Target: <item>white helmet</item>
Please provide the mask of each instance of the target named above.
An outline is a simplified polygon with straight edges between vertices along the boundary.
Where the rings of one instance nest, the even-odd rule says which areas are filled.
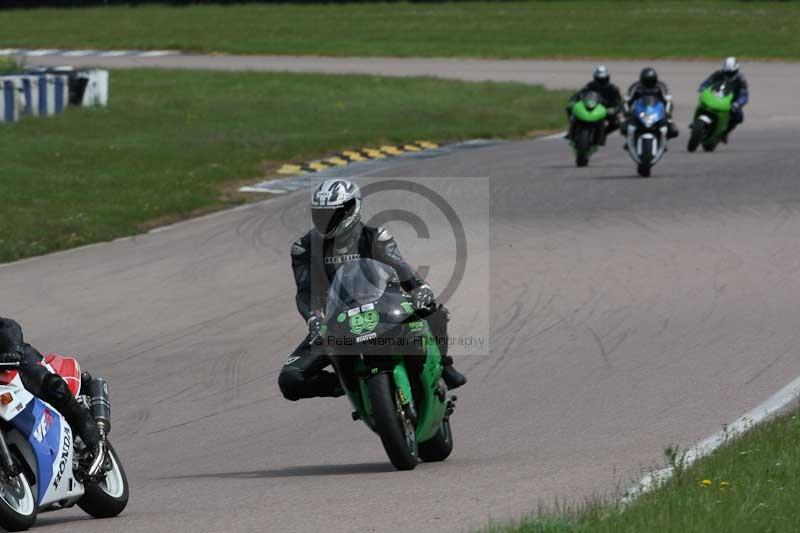
[[[735,57],[727,57],[723,63],[722,70],[727,76],[731,78],[737,75],[739,71],[739,64]]]
[[[315,189],[312,195],[311,206],[312,220],[316,229],[323,238],[330,238],[344,235],[354,227],[360,219],[362,207],[362,197],[361,192],[357,185],[346,179],[331,179],[323,182]]]

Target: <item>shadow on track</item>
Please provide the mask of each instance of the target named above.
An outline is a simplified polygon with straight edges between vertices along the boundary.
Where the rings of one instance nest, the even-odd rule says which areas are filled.
[[[310,465],[289,467],[271,470],[263,470],[213,473],[162,477],[155,479],[162,480],[201,479],[250,479],[304,477],[383,473],[395,471],[391,463],[379,463],[344,464],[334,465]]]

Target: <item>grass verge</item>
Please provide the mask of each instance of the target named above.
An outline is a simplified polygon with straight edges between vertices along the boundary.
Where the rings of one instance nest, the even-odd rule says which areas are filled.
[[[790,414],[756,427],[743,436],[729,443],[678,474],[657,491],[643,496],[623,510],[616,506],[597,502],[525,520],[518,524],[487,528],[486,533],[639,532],[652,531],[681,533],[718,531],[747,533],[759,531],[769,532],[796,531],[800,522],[800,506],[796,505],[800,488],[800,411],[796,410]]]
[[[624,2],[604,0],[596,2],[566,1],[405,3],[295,4],[170,7],[156,5],[68,9],[3,10],[3,30],[0,36],[0,47],[175,49],[250,54],[307,54],[341,56],[441,56],[517,58],[530,57],[665,58],[718,58],[731,55],[761,58],[800,59],[800,11],[792,2],[743,2],[702,0],[694,2]]]
[[[533,130],[552,129],[562,125],[566,93],[512,83],[471,83],[421,78],[255,73],[224,73],[140,70],[111,73],[111,106],[105,109],[74,109],[52,118],[27,119],[15,124],[0,124],[0,185],[4,199],[0,217],[0,262],[137,233],[154,221],[167,221],[242,201],[222,194],[226,185],[264,176],[279,163],[379,143],[522,136]]]

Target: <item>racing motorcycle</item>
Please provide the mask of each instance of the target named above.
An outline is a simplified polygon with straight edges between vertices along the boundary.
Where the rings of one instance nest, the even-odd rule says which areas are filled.
[[[695,111],[694,119],[690,127],[691,132],[687,148],[689,152],[694,152],[702,144],[704,151],[713,151],[718,145],[728,128],[730,121],[734,94],[728,83],[723,80],[701,90],[697,107]]]
[[[17,371],[18,363],[0,364],[0,526],[9,531],[24,531],[33,526],[39,512],[63,509],[76,505],[95,518],[111,518],[122,512],[128,503],[129,488],[127,478],[118,455],[105,437],[110,429],[110,408],[107,383],[103,379],[93,378],[85,371],[82,375],[77,360],[49,353],[42,363],[52,372],[62,377],[78,400],[89,407],[104,437],[96,456],[92,457],[63,416],[49,405],[26,390]]]
[[[325,326],[317,341],[322,340],[342,385],[355,410],[352,414],[353,420],[361,420],[378,435],[391,462],[399,470],[412,470],[420,460],[431,462],[445,460],[454,448],[450,420],[457,397],[447,395],[448,390],[442,379],[442,357],[424,317],[436,310],[430,308],[427,313],[414,310],[410,298],[401,291],[397,273],[390,267],[369,258],[349,262],[339,268],[331,283]]]
[[[599,145],[604,142],[605,136],[606,120],[609,111],[601,102],[600,96],[596,92],[587,91],[569,109],[572,118],[570,144],[575,152],[576,162],[576,167],[584,167],[588,165],[590,155],[594,153]]]
[[[666,149],[668,128],[665,104],[654,95],[646,95],[633,102],[630,118],[627,123],[627,151],[637,165],[637,173],[643,177],[649,177],[653,166],[660,160]]]

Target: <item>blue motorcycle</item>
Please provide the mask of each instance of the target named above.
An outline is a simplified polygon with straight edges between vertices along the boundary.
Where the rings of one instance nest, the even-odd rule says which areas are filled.
[[[665,152],[668,132],[668,125],[665,104],[655,96],[647,95],[633,102],[630,119],[627,124],[627,151],[637,165],[638,174],[643,177],[649,177],[653,166],[659,161]]]

